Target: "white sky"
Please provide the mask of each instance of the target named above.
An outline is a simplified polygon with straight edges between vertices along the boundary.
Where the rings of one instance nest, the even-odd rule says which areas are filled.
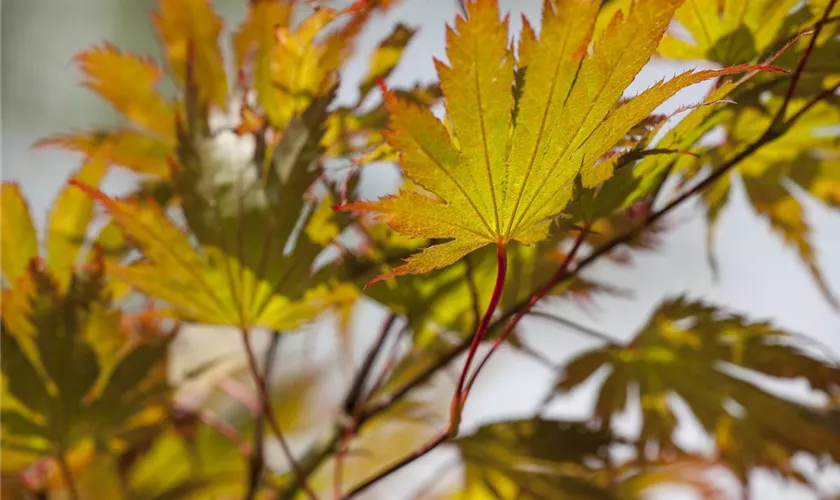
[[[81,77],[69,61],[76,52],[107,39],[126,49],[157,54],[153,34],[144,13],[155,3],[150,0],[119,2],[108,0],[4,0],[2,16],[2,178],[20,182],[39,223],[43,223],[48,206],[79,158],[57,150],[31,150],[34,141],[52,133],[115,123],[114,114],[86,89],[76,86]],[[781,327],[813,337],[840,352],[840,316],[824,301],[792,249],[784,248],[765,223],[754,216],[741,193],[737,191],[723,216],[716,235],[721,277],[713,282],[705,258],[705,227],[698,209],[681,209],[669,219],[675,228],[665,235],[663,247],[655,253],[636,254],[633,268],[598,265],[592,275],[633,291],[633,299],[599,298],[591,309],[583,310],[570,302],[555,308],[559,313],[623,340],[630,337],[662,299],[682,294],[720,304],[759,320],[770,320]],[[355,98],[355,82],[364,73],[366,55],[397,21],[421,28],[389,82],[394,87],[435,79],[431,56],[444,57],[443,25],[453,18],[457,6],[453,0],[405,0],[402,5],[372,23],[360,42],[358,55],[347,69],[340,99],[352,102]],[[492,419],[531,415],[554,375],[515,353],[500,353],[480,380],[464,416],[465,430]],[[840,294],[840,259],[829,257],[840,255],[840,215],[808,201],[806,207],[820,264],[831,287]],[[529,342],[554,360],[566,359],[593,344],[579,335],[534,319],[526,321]],[[817,497],[759,473],[754,484],[754,499],[811,499]],[[595,398],[592,385],[555,403],[549,413],[567,418],[586,416]],[[223,340],[226,333],[199,331],[188,336],[180,352],[193,352],[189,338],[200,336],[204,357],[230,348]],[[654,63],[644,70],[630,90],[633,94],[658,79],[692,66]],[[358,319],[360,343],[378,326],[380,313],[372,310]],[[216,0],[229,22],[238,23],[243,13],[240,0]],[[382,168],[378,182],[370,174],[367,193],[381,193],[393,186],[393,178]],[[808,399],[805,383],[774,384],[773,388],[795,399]],[[697,100],[707,88],[699,84],[665,106],[669,109]],[[515,7],[536,20],[539,1],[502,1],[504,7]],[[108,179],[107,188],[119,192],[130,186],[130,176],[115,174]],[[686,442],[702,448],[707,440],[688,426],[680,431]],[[836,473],[822,481],[831,492],[840,490],[840,480]],[[430,471],[440,455],[418,468]],[[519,26],[518,14],[513,16],[514,30]],[[683,498],[673,493],[662,498]]]

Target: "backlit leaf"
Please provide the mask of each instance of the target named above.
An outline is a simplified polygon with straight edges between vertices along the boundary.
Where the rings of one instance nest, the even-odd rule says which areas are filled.
[[[396,196],[351,205],[345,209],[373,212],[398,231],[415,237],[452,239],[408,258],[407,263],[378,279],[407,274],[424,273],[451,264],[476,249],[491,243],[505,247],[512,240],[527,244],[546,238],[549,222],[564,209],[571,196],[573,179],[609,151],[629,130],[682,87],[721,75],[758,69],[744,66],[715,71],[690,72],[655,86],[613,110],[623,92],[651,56],[680,0],[653,0],[634,4],[627,15],[617,14],[588,54],[587,50],[599,3],[579,0],[548,1],[539,40],[526,39],[524,83],[514,83],[514,57],[508,46],[507,19],[500,20],[495,0],[468,1],[466,18],[459,17],[447,33],[448,66],[440,61],[437,65],[454,138],[429,110],[404,103],[387,90],[383,91],[390,116],[387,140],[400,154],[403,173],[423,189],[403,190]],[[515,120],[512,112],[517,95]]]
[[[732,188],[732,178],[740,177],[753,210],[770,224],[770,228],[788,245],[795,249],[824,296],[837,306],[837,300],[825,280],[818,264],[816,252],[812,245],[810,225],[796,189],[792,189],[792,184],[798,185],[803,191],[830,207],[837,207],[840,199],[840,179],[836,167],[840,158],[840,135],[825,124],[840,121],[840,108],[831,102],[816,106],[783,135],[743,161],[712,190],[704,195],[703,200],[706,204],[710,238],[710,254],[713,254],[712,237],[720,213],[727,205],[729,192]],[[721,115],[717,121],[727,130],[727,142],[708,148],[702,160],[693,161],[687,176],[691,177],[706,163],[716,164],[734,155],[757,134],[766,130],[779,103],[778,99],[772,99],[760,108],[755,106]],[[801,100],[795,100],[792,105],[793,110],[802,105]]]
[[[10,283],[16,282],[26,271],[27,267],[32,259],[38,256],[38,242],[27,204],[18,185],[13,183],[2,182],[2,210],[0,217],[2,236],[2,276]]]
[[[66,287],[61,287],[48,270],[33,262],[28,269],[29,279],[36,288],[23,298],[29,301],[28,330],[12,331],[6,321],[6,309],[3,310],[2,353],[2,369],[8,397],[20,404],[19,409],[31,423],[29,434],[38,427],[47,444],[43,454],[60,449],[74,450],[89,439],[96,439],[104,445],[137,427],[155,422],[162,414],[162,406],[168,399],[168,387],[160,369],[165,358],[168,338],[154,346],[126,344],[127,337],[120,320],[120,312],[112,307],[105,284],[102,259],[98,258],[74,272]],[[121,344],[108,347],[93,344],[107,334],[114,340],[122,339]],[[150,352],[144,364],[126,364],[143,352]],[[18,438],[22,436],[4,433],[4,437]],[[14,429],[25,430],[20,424]]]
[[[792,8],[798,3],[794,0],[763,0],[746,2],[742,0],[686,0],[682,7],[676,11],[675,19],[693,36],[693,42],[686,41],[675,35],[664,38],[659,50],[664,56],[683,59],[705,59],[725,64],[735,64],[749,62],[768,49],[771,45],[785,36],[781,30]]]
[[[109,165],[122,166],[138,173],[151,175],[162,178],[167,178],[170,170],[169,159],[175,154],[173,145],[130,129],[116,129],[87,132],[81,132],[55,136],[38,142],[38,146],[59,147],[82,153],[90,157],[95,157]]]
[[[224,108],[227,100],[227,79],[224,68],[224,63],[219,45],[219,38],[222,28],[222,21],[214,11],[208,0],[160,0],[159,11],[154,14],[153,18],[163,43],[168,63],[177,80],[182,84],[186,83],[188,70],[194,74],[198,89],[198,98],[202,103],[211,104]]]
[[[194,130],[195,136],[182,138],[181,152],[183,167],[174,172],[174,191],[179,196],[191,235],[179,228],[157,204],[111,198],[83,184],[76,185],[103,204],[119,227],[146,258],[131,265],[110,265],[109,274],[150,296],[166,301],[174,307],[181,318],[202,323],[237,326],[242,328],[263,327],[281,330],[291,330],[312,319],[335,300],[326,276],[311,279],[313,263],[322,247],[310,238],[325,242],[329,236],[322,210],[312,210],[304,195],[319,175],[318,155],[327,98],[322,98],[289,123],[271,159],[272,164],[265,181],[257,177],[256,165],[239,177],[224,171],[231,167],[219,158],[213,140]],[[303,224],[304,231],[296,232],[299,222]],[[195,236],[200,248],[190,239]]]
[[[573,389],[602,369],[609,368],[595,407],[595,416],[607,425],[627,408],[630,393],[636,392],[641,406],[642,424],[639,446],[640,456],[649,456],[655,445],[666,458],[680,449],[673,436],[677,421],[673,405],[677,398],[686,404],[706,431],[714,435],[732,427],[754,428],[761,437],[748,444],[748,434],[740,441],[740,431],[720,435],[719,439],[734,439],[735,443],[721,442],[725,449],[731,449],[733,459],[746,462],[730,464],[738,470],[755,466],[768,466],[785,474],[794,450],[805,450],[816,456],[828,455],[836,461],[840,458],[840,438],[807,414],[813,411],[803,408],[794,412],[793,404],[772,395],[744,380],[757,374],[783,379],[804,378],[815,390],[833,393],[840,383],[838,369],[810,356],[797,346],[798,341],[792,336],[765,323],[752,323],[740,316],[729,314],[703,303],[677,299],[663,303],[647,324],[627,346],[612,345],[580,354],[566,366],[557,386],[563,392]],[[765,449],[760,440],[769,439],[784,428],[797,428],[796,434],[788,434],[788,444]]]
[[[50,268],[60,281],[64,282],[69,281],[71,268],[78,262],[80,251],[85,239],[93,210],[93,200],[70,185],[66,185],[52,207],[48,223],[47,238],[47,262]],[[84,164],[73,176],[74,180],[93,186],[98,186],[106,171],[106,165],[94,156]]]
[[[331,53],[332,47],[316,38],[339,14],[336,10],[323,8],[316,11],[293,30],[283,26],[278,26],[275,31],[275,42],[268,56],[270,82],[266,82],[264,91],[262,82],[257,80],[260,101],[273,126],[282,129],[294,115],[306,109],[314,99],[327,93],[335,82],[335,71],[342,61]]]
[[[84,84],[109,102],[127,118],[137,125],[166,139],[175,137],[175,114],[173,109],[154,88],[162,76],[162,72],[153,61],[122,52],[110,45],[104,45],[79,54],[75,59],[86,76]]]
[[[689,456],[663,463],[637,460],[621,461],[609,456],[611,446],[619,441],[608,431],[591,427],[581,422],[535,419],[507,421],[484,425],[472,434],[456,440],[465,468],[463,490],[452,499],[491,500],[598,499],[630,500],[648,498],[665,484],[688,489],[700,494],[702,498],[720,498],[713,495],[719,491],[711,484],[710,463]]]
[[[278,63],[272,59],[271,55],[277,42],[275,33],[278,28],[285,29],[289,27],[292,10],[292,1],[259,0],[250,3],[247,17],[233,37],[233,41],[237,67],[241,71],[245,70],[248,60],[252,61],[253,84],[260,102],[266,111],[272,116],[276,114],[280,105],[272,75],[272,67]]]
[[[402,24],[397,24],[390,33],[376,48],[369,61],[369,65],[367,73],[360,84],[360,100],[364,99],[367,95],[376,85],[377,80],[387,78],[394,69],[401,58],[402,52],[415,34],[414,30]]]

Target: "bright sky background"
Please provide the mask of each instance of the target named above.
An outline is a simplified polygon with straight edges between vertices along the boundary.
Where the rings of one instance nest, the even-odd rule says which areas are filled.
[[[128,50],[157,55],[156,42],[146,14],[156,2],[149,0],[118,2],[111,0],[4,0],[2,14],[2,178],[20,182],[38,222],[43,224],[47,208],[70,172],[81,161],[77,156],[55,150],[33,150],[29,147],[38,139],[53,133],[116,123],[114,113],[91,93],[77,85],[81,77],[70,61],[75,52],[106,40]],[[721,276],[715,282],[706,264],[705,226],[696,207],[682,209],[667,219],[674,228],[664,236],[662,248],[656,252],[636,255],[633,268],[599,264],[590,275],[633,291],[632,298],[599,298],[587,308],[568,302],[555,306],[557,312],[623,340],[632,335],[662,299],[683,294],[725,306],[756,320],[769,320],[779,326],[815,338],[840,353],[840,316],[824,301],[792,249],[784,248],[765,223],[756,218],[737,189],[716,233]],[[365,69],[365,57],[397,21],[420,28],[389,83],[394,87],[435,79],[432,56],[445,57],[443,29],[457,11],[455,0],[404,0],[403,4],[373,22],[361,40],[357,57],[346,70],[340,100],[355,101],[355,85]],[[489,420],[530,415],[543,396],[554,375],[520,355],[504,352],[497,356],[478,384],[464,415],[464,430]],[[840,259],[829,257],[840,255],[840,215],[806,200],[819,262],[831,287],[840,295]],[[559,362],[595,344],[580,335],[534,319],[525,321],[529,344]],[[197,351],[204,357],[230,349],[227,332],[210,332],[194,327],[181,343],[178,352],[191,360]],[[815,496],[759,473],[753,487],[753,499],[811,499]],[[594,385],[555,402],[548,414],[570,418],[587,416],[594,399]],[[659,79],[693,66],[654,62],[644,70],[630,90],[633,94]],[[365,195],[383,194],[395,185],[392,169],[378,167],[366,175]],[[367,347],[363,342],[378,327],[382,312],[368,306],[356,320],[360,353]],[[216,0],[229,26],[235,26],[243,16],[243,0]],[[795,382],[768,386],[802,402],[813,400],[805,383]],[[706,89],[702,84],[685,91],[664,107],[671,110],[684,103],[696,102]],[[685,442],[706,450],[709,440],[686,425],[679,434]],[[538,0],[501,2],[536,19],[539,11]],[[107,189],[118,193],[131,186],[131,176],[115,173],[107,180]],[[838,473],[822,481],[829,492],[840,489]],[[418,470],[431,470],[446,452],[429,458]],[[633,429],[637,423],[628,418],[621,428]],[[514,31],[519,27],[519,15],[512,15]],[[194,349],[199,338],[201,350]]]

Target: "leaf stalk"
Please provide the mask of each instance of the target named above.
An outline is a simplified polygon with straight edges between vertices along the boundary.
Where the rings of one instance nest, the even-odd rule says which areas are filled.
[[[468,373],[476,354],[477,349],[487,332],[496,309],[499,305],[504,287],[507,270],[507,246],[502,244],[497,244],[497,273],[496,280],[490,301],[472,339],[464,366],[459,377],[450,408],[450,417],[446,428],[429,441],[413,452],[397,462],[392,464],[355,487],[342,498],[346,500],[351,499],[381,480],[431,452],[439,446],[457,435],[463,407],[464,391]]]

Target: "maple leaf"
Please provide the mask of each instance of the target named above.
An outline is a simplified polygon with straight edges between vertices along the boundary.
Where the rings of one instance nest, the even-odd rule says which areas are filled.
[[[579,422],[534,418],[526,420],[503,421],[484,425],[473,433],[455,440],[465,467],[462,490],[450,497],[474,500],[487,499],[626,499],[647,498],[658,487],[668,484],[693,490],[704,498],[720,498],[718,489],[710,484],[709,474],[714,464],[702,459],[688,455],[669,462],[627,460],[619,463],[609,457],[611,446],[624,442],[607,430],[595,428],[583,422]]]
[[[151,136],[129,128],[120,128],[113,130],[101,130],[86,132],[78,132],[56,135],[39,141],[36,146],[41,147],[58,147],[78,152],[91,157],[97,157],[109,165],[121,166],[140,174],[163,179],[168,177],[170,169],[170,160],[174,154],[174,142],[163,141]]]
[[[369,65],[367,73],[359,85],[359,101],[362,101],[375,86],[377,81],[381,79],[387,78],[396,67],[401,58],[403,51],[417,31],[398,23],[393,29],[379,44],[370,58]]]
[[[59,453],[80,452],[89,440],[108,446],[160,421],[169,394],[164,367],[170,335],[163,337],[159,328],[156,344],[131,342],[120,311],[113,306],[106,282],[102,256],[98,255],[84,267],[66,271],[70,276],[62,286],[40,260],[32,259],[17,284],[29,284],[5,290],[0,335],[4,389],[2,405],[3,450],[23,450],[34,454],[30,460]],[[22,320],[14,315],[18,302],[25,303],[26,314]],[[16,300],[10,306],[6,292],[12,294]]]
[[[193,73],[199,101],[204,104],[225,108],[227,97],[227,79],[224,67],[224,62],[218,41],[222,28],[222,21],[214,11],[208,0],[160,0],[159,11],[152,15],[162,41],[169,66],[180,84],[185,85],[189,78],[189,74]]]
[[[673,404],[675,396],[684,401],[705,430],[718,436],[719,444],[733,460],[733,470],[743,471],[755,466],[766,466],[785,474],[790,472],[790,459],[797,449],[817,456],[828,455],[836,461],[840,458],[840,439],[814,417],[814,411],[775,397],[745,380],[758,374],[783,379],[803,378],[816,390],[830,394],[838,389],[838,369],[810,356],[797,346],[798,339],[765,323],[750,323],[743,317],[727,313],[704,303],[675,299],[663,303],[628,345],[613,345],[583,353],[568,363],[558,381],[557,389],[564,393],[578,386],[602,368],[611,369],[601,386],[595,409],[595,416],[606,425],[627,407],[629,390],[638,391],[642,416],[642,427],[638,445],[640,457],[655,444],[662,456],[667,457],[680,450],[673,440],[676,421]],[[781,437],[782,429],[797,428],[796,436]],[[762,440],[779,440],[765,449]],[[736,429],[750,429],[742,436]],[[731,409],[733,401],[739,410]]]
[[[375,213],[399,232],[416,237],[450,239],[409,258],[406,263],[373,281],[399,275],[425,273],[448,265],[488,243],[504,249],[512,241],[528,244],[545,239],[551,219],[559,214],[572,196],[571,182],[579,172],[597,161],[653,110],[683,87],[722,75],[758,69],[745,66],[685,73],[656,85],[616,108],[621,94],[652,55],[681,0],[655,0],[634,4],[626,17],[619,12],[588,52],[599,2],[580,0],[547,1],[539,39],[531,30],[520,47],[517,61],[508,44],[507,18],[500,20],[497,1],[468,1],[465,18],[460,16],[446,34],[449,65],[436,61],[452,133],[427,109],[402,101],[386,89],[382,89],[390,117],[386,140],[400,153],[402,172],[419,186],[375,202],[357,202],[343,209]],[[524,78],[515,81],[516,65],[524,67]]]
[[[75,60],[85,77],[83,84],[108,101],[130,121],[132,125],[112,130],[84,131],[58,135],[41,140],[35,145],[39,147],[59,147],[82,153],[89,157],[94,157],[110,165],[119,165],[140,173],[165,178],[169,175],[169,160],[174,154],[177,118],[174,105],[163,98],[155,89],[163,72],[152,60],[125,53],[110,45],[80,53]]]
[[[799,120],[782,136],[747,158],[701,197],[705,205],[708,224],[708,245],[710,262],[715,269],[714,248],[714,235],[720,215],[728,204],[730,194],[734,188],[732,180],[738,177],[742,182],[749,202],[756,214],[768,221],[772,230],[797,252],[823,295],[832,305],[839,305],[821,271],[810,238],[811,231],[799,195],[790,183],[797,185],[807,194],[829,207],[840,208],[840,178],[837,174],[836,164],[840,154],[840,136],[824,124],[840,121],[840,107],[830,101],[818,104]],[[725,111],[715,119],[715,123],[724,127],[727,140],[719,144],[706,147],[702,159],[694,159],[679,165],[676,171],[683,172],[688,179],[695,177],[703,166],[720,162],[734,155],[758,133],[762,133],[771,123],[770,113],[777,111],[780,101],[777,97],[762,104],[755,103],[742,109]],[[795,110],[804,104],[802,99],[795,99],[790,106]],[[695,141],[703,136],[697,135]]]
[[[794,0],[764,0],[745,2],[738,0],[686,0],[683,6],[676,11],[675,20],[692,35],[693,41],[689,42],[680,38],[678,34],[670,34],[663,39],[658,51],[666,57],[678,59],[705,59],[725,64],[735,64],[751,61],[768,50],[771,46],[790,34],[791,25],[783,26],[792,15],[791,11],[799,3]]]
[[[84,85],[108,101],[127,118],[137,125],[166,138],[175,137],[175,115],[173,107],[154,89],[162,76],[162,72],[153,61],[122,52],[112,45],[106,45],[80,53],[75,59],[80,69],[85,75]]]
[[[115,223],[142,254],[145,259],[129,265],[114,263],[108,267],[109,275],[148,295],[169,302],[179,317],[201,323],[238,326],[244,329],[263,327],[281,330],[293,329],[310,320],[342,295],[327,285],[329,272],[312,278],[313,264],[321,249],[339,232],[326,217],[330,203],[327,199],[317,205],[308,202],[305,193],[320,175],[320,141],[330,95],[316,100],[302,115],[290,121],[273,153],[265,179],[258,177],[256,165],[249,164],[241,175],[225,174],[231,167],[216,157],[212,142],[199,130],[184,131],[180,143],[182,166],[173,171],[173,191],[178,197],[191,234],[177,227],[157,203],[115,199],[79,183],[78,187],[105,206]],[[295,230],[299,223],[304,230],[298,235]],[[192,236],[198,241],[199,249],[194,246]]]
[[[26,202],[17,183],[4,182],[2,186],[3,213],[0,217],[0,231],[2,235],[2,271],[4,279],[4,301],[10,307],[4,307],[4,311],[21,306],[20,311],[28,311],[27,307],[18,300],[27,295],[14,293],[16,288],[31,289],[31,282],[27,279],[28,267],[33,260],[40,258],[40,244]],[[60,288],[66,287],[72,271],[85,255],[86,237],[92,216],[93,206],[90,200],[68,184],[61,190],[50,211],[47,221],[47,229],[44,247],[46,251],[46,263]],[[70,177],[74,180],[97,186],[105,175],[105,165],[95,157],[86,162]]]

